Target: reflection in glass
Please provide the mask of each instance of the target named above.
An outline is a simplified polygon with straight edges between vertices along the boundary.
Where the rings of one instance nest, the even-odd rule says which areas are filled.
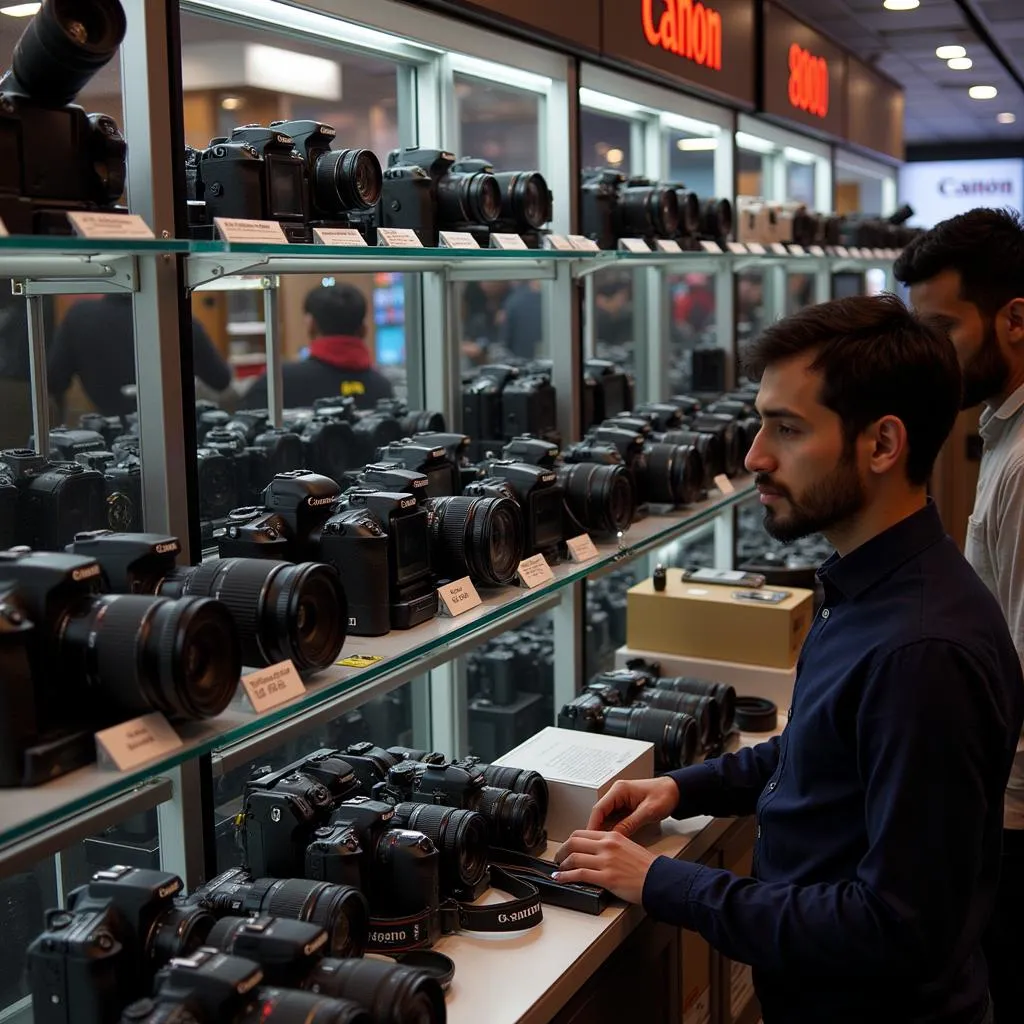
[[[11,280],[0,280],[0,408],[4,409],[0,421],[0,449],[22,447],[27,443],[32,430],[32,415],[27,300],[23,297],[11,295]],[[44,308],[49,309],[52,304],[48,299]]]
[[[694,387],[694,351],[717,348],[715,279],[713,275],[701,272],[691,272],[683,275],[670,275],[667,279],[670,300],[671,346],[670,379],[667,394],[684,393]]]
[[[815,210],[814,168],[813,164],[801,162],[786,161],[786,194],[784,198],[787,201],[802,203]]]
[[[457,73],[454,77],[460,140],[458,158],[474,157],[487,160],[497,171],[534,170],[539,166],[540,98],[536,93],[489,82]]]
[[[767,173],[766,162],[769,158],[764,154],[741,148],[737,150],[737,195],[764,196],[766,191]]]
[[[580,128],[582,147],[580,168],[599,167],[610,167],[627,174],[631,172],[633,156],[631,145],[631,125],[628,120],[589,109],[582,109],[580,115]]]
[[[800,273],[787,274],[786,301],[786,316],[794,313],[815,303],[815,280],[813,275]]]
[[[748,270],[736,275],[736,328],[737,350],[741,353],[749,341],[758,336],[765,325],[765,279],[762,271]]]
[[[715,196],[714,167],[717,142],[716,138],[702,137],[686,132],[672,131],[665,134],[667,152],[668,180],[683,183],[689,189],[696,192],[701,199]]]

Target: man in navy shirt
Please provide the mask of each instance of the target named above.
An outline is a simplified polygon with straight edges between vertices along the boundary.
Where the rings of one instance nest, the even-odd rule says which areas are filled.
[[[769,534],[785,540],[823,531],[837,550],[819,571],[826,597],[800,654],[789,722],[781,737],[653,780],[617,783],[595,808],[587,829],[574,834],[558,853],[561,878],[603,885],[661,920],[697,930],[731,959],[752,964],[765,1024],[975,1024],[992,1019],[980,938],[992,911],[999,867],[1003,796],[1024,714],[1024,687],[1019,660],[996,601],[946,535],[926,492],[926,479],[960,408],[961,379],[954,350],[944,331],[918,318],[893,296],[841,299],[803,310],[765,330],[747,352],[763,423],[746,461],[755,476]],[[668,815],[757,815],[753,877],[653,855],[627,837]]]

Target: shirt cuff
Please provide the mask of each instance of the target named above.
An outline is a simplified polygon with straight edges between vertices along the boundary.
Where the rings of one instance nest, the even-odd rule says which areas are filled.
[[[713,813],[707,809],[713,804],[714,796],[722,787],[718,775],[708,762],[703,763],[667,773],[675,781],[680,792],[680,800],[671,816],[677,819],[682,820],[698,815]]]
[[[658,857],[651,865],[645,878],[642,894],[642,905],[649,916],[658,921],[682,927],[693,927],[693,917],[690,907],[690,894],[697,877],[704,869],[703,865],[669,858],[663,855]]]

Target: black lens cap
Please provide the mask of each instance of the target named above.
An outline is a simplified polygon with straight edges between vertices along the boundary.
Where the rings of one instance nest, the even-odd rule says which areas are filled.
[[[435,951],[427,950],[417,950],[395,955],[393,959],[401,965],[423,971],[436,979],[444,991],[449,987],[453,979],[455,971],[454,961],[446,955]]]
[[[758,733],[776,731],[778,718],[778,709],[775,703],[765,698],[750,696],[737,696],[735,700],[735,725],[742,732]]]

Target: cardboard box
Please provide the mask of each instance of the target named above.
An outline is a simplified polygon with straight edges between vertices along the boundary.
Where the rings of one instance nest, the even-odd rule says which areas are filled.
[[[654,777],[653,743],[600,734],[548,727],[492,763],[536,771],[548,781],[550,798],[546,824],[549,840],[561,843],[577,830],[585,828],[594,806],[618,779],[645,779]]]
[[[634,586],[628,591],[627,624],[627,645],[632,648],[705,658],[726,660],[784,668],[793,667],[809,628],[813,613],[813,591],[797,588],[762,588],[755,593],[766,595],[781,593],[787,595],[777,603],[747,599],[751,591],[731,586],[712,585],[683,581],[681,569],[667,569],[666,590],[657,593],[650,578]]]

